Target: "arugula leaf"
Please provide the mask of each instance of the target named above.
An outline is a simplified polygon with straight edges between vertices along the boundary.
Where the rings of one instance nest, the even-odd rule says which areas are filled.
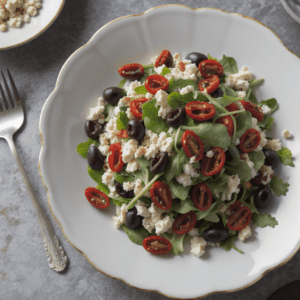
[[[167,74],[171,73],[171,71],[168,67],[164,67],[162,71],[161,75],[164,76]]]
[[[232,236],[236,234],[236,231],[234,230],[229,230],[228,233],[229,236]]]
[[[204,231],[210,227],[210,226],[214,223],[209,221],[205,221],[200,225],[199,230],[199,235],[202,236]]]
[[[209,178],[206,182],[206,183],[209,187],[212,193],[218,192],[219,194],[223,193],[227,193],[228,189],[227,185],[228,175],[224,174],[216,180],[213,180],[213,177],[209,177]]]
[[[227,148],[231,143],[231,138],[228,133],[226,128],[223,124],[213,123],[206,122],[193,127],[183,126],[182,127],[183,130],[190,130],[194,132],[200,137],[206,148],[215,147]]]
[[[247,92],[247,98],[246,96],[247,100],[248,100],[253,103],[256,104],[258,104],[257,98],[255,97],[254,93],[253,93],[251,88],[249,88]],[[249,90],[249,94],[248,92]]]
[[[178,153],[174,155],[169,157],[169,162],[167,167],[165,171],[164,172],[167,183],[168,182],[173,181],[171,180],[182,173],[183,163],[185,163],[187,161],[187,157],[183,149],[181,149]]]
[[[124,202],[119,201],[115,199],[112,199],[113,203],[118,206],[121,207],[123,203]],[[97,188],[98,188],[98,187],[97,186]],[[99,187],[99,189],[100,189],[100,188]]]
[[[240,138],[245,132],[247,130],[251,128],[252,126],[252,116],[250,112],[248,112],[250,111],[240,112],[236,119],[237,128],[236,129],[236,138]]]
[[[254,151],[249,153],[248,152],[249,159],[254,163],[254,167],[255,171],[257,171],[261,169],[264,164],[265,158],[265,156],[263,152],[261,151]]]
[[[145,204],[146,204],[146,206],[150,207],[152,203],[152,199],[147,197],[140,197],[139,200]]]
[[[204,220],[209,221],[214,223],[218,223],[220,219],[219,218],[216,213],[212,213],[208,215],[204,218]]]
[[[224,241],[219,244],[221,248],[222,248],[227,251],[229,251],[232,247],[234,244],[234,243],[238,237],[238,236],[237,232],[236,234],[229,237]]]
[[[134,89],[137,94],[140,95],[145,95],[147,92],[148,94],[148,92],[144,85],[137,87]]]
[[[169,130],[169,126],[166,124],[165,120],[158,116],[158,114],[159,108],[155,106],[157,102],[155,98],[153,98],[153,99],[143,104],[142,108],[143,112],[143,116],[144,124],[147,129],[152,131],[157,134],[161,133],[162,132],[166,132]]]
[[[271,107],[271,112],[275,111],[278,107],[278,104],[276,99],[275,98],[271,98],[271,99],[261,101],[258,105],[258,106],[262,107],[260,106],[267,105],[270,109]]]
[[[173,92],[169,94],[168,99],[168,104],[173,108],[181,107],[185,107],[187,103],[191,102],[192,101],[207,101],[207,98],[204,96],[198,93],[196,99],[194,99],[193,94],[194,93],[188,93],[184,95],[179,94],[181,93],[175,92]]]
[[[190,186],[184,187],[180,184],[174,179],[168,183],[168,186],[178,199],[185,200],[187,197],[189,193],[190,188],[191,188]]]
[[[218,62],[220,61],[216,58],[214,58],[209,54],[207,55],[208,59],[214,60]]]
[[[279,156],[281,162],[285,165],[294,166],[294,164],[292,160],[292,153],[288,148],[284,147],[282,147],[281,150],[280,150],[276,152]]]
[[[272,190],[275,194],[276,196],[285,195],[288,191],[288,187],[290,186],[288,183],[284,183],[282,179],[274,175],[269,185]]]
[[[127,112],[121,111],[120,110],[119,117],[117,120],[117,129],[119,130],[126,129],[127,127],[127,125],[129,121],[129,119],[126,113]]]
[[[238,73],[238,70],[237,65],[235,59],[231,57],[226,57],[224,54],[222,58],[219,62],[223,67],[224,71],[225,74],[225,72],[232,73],[230,74]]]
[[[244,202],[246,201],[240,201],[244,204],[243,205],[250,208],[252,213],[258,213],[258,212],[254,204],[254,200],[253,198],[255,197],[251,196],[250,199],[250,203]]]
[[[275,118],[273,118],[269,115],[265,115],[262,121],[258,122],[257,124],[262,130],[266,130],[270,131],[272,123],[273,123],[274,119]]]
[[[233,89],[226,86],[224,85],[226,84],[220,84],[219,86],[222,90],[225,96],[233,97],[237,98],[238,97],[238,93]]]
[[[217,214],[221,217],[224,227],[225,229],[227,225],[227,221],[226,216],[224,212],[220,212]]]
[[[180,254],[179,253],[184,251],[183,242],[186,235],[187,234],[180,234],[182,235],[175,234],[163,233],[162,236],[168,240],[172,245],[172,252],[176,255]]]
[[[129,229],[126,225],[122,224],[121,227],[126,233],[130,240],[134,243],[139,245],[143,245],[143,240],[149,236],[150,236],[150,233],[144,228],[143,227],[138,229],[133,230]]]
[[[196,82],[190,79],[178,79],[176,80],[172,78],[169,82],[169,85],[168,92],[173,92],[178,90],[176,89],[180,89],[189,85],[192,85],[194,88],[194,90],[198,90],[198,87]]]
[[[252,78],[249,82],[249,86],[251,89],[255,88],[261,84],[263,84],[261,83],[265,80],[261,78],[261,79],[254,80],[256,79]]]
[[[77,151],[82,157],[87,158],[87,155],[88,149],[91,144],[95,144],[98,147],[100,143],[99,144],[99,140],[94,140],[90,138],[89,138],[87,142],[82,143],[78,144],[77,148],[76,149]]]
[[[128,79],[124,78],[119,82],[118,86],[119,88],[123,88],[123,87],[125,84],[127,80]]]
[[[211,213],[217,212],[218,208],[220,204],[218,201],[214,203],[212,203],[212,204],[208,210],[204,211],[199,211],[196,213],[197,219],[198,220],[204,219],[205,218]]]
[[[240,161],[238,164],[234,165],[225,165],[225,169],[227,170],[229,174],[233,175],[237,174],[241,180],[242,181],[247,181],[251,180],[251,170],[250,168],[245,161]]]
[[[131,182],[135,181],[135,175],[134,177],[133,173],[129,173],[125,171],[126,172],[119,172],[114,174],[114,179],[118,182],[122,184],[125,182]]]
[[[176,203],[175,200],[172,204],[172,206],[170,210],[173,211],[178,212],[176,213],[184,214],[190,211],[198,211],[200,210],[196,208],[191,199],[188,199],[184,201],[180,201],[180,203]]]
[[[95,170],[91,169],[88,165],[88,173],[93,180],[99,185],[99,189],[104,193],[108,195],[110,192],[110,191],[107,185],[105,185],[102,181],[102,176],[104,173],[104,171],[102,170]]]
[[[269,226],[273,228],[274,228],[274,226],[278,225],[278,223],[276,219],[269,214],[267,213],[253,213],[252,215],[252,219],[253,223],[259,227],[265,228],[263,227]]]
[[[152,65],[143,65],[144,69],[144,74],[141,79],[141,83],[145,83],[144,82],[148,76],[152,75],[156,73],[154,70],[154,65],[150,64]]]

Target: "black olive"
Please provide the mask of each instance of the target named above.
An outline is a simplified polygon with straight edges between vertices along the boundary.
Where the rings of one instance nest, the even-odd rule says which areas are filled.
[[[127,132],[129,137],[138,141],[141,141],[145,135],[145,127],[143,123],[137,120],[133,119],[134,120],[130,120],[127,125]]]
[[[268,206],[271,200],[272,196],[271,189],[267,186],[261,186],[255,190],[253,194],[254,196],[254,204],[256,208],[261,209],[262,209]]]
[[[280,161],[279,157],[277,153],[271,150],[265,149],[263,151],[265,156],[266,156],[264,165],[265,164],[267,166],[271,166],[273,170],[274,169],[279,165],[279,161]]]
[[[179,107],[172,110],[171,111],[168,115],[166,119],[166,122],[168,126],[176,128],[180,126],[184,121],[186,113],[184,107]]]
[[[192,63],[196,64],[197,68],[199,66],[200,62],[201,62],[208,59],[209,58],[205,55],[201,53],[195,52],[191,53],[189,53],[186,58],[187,60],[191,60],[192,62]]]
[[[101,153],[97,146],[93,144],[92,143],[89,147],[87,154],[87,157],[88,163],[91,169],[98,170],[103,167],[104,161],[104,157]]]
[[[256,176],[250,180],[250,183],[254,186],[261,186],[264,184],[261,182],[262,180],[263,175],[262,175],[261,171],[258,171]]]
[[[88,120],[87,120],[85,124],[85,131],[88,137],[95,140],[99,138],[100,133],[102,133],[104,128],[104,124],[100,124],[98,121]]]
[[[117,87],[111,87],[104,90],[103,95],[104,100],[113,105],[114,105],[118,104],[119,100],[127,93],[121,88]]]
[[[151,160],[150,167],[150,171],[155,174],[158,174],[162,172],[167,168],[168,162],[168,153],[166,152],[160,152]]]
[[[215,243],[221,242],[227,239],[228,235],[228,233],[227,229],[223,228],[217,228],[219,229],[213,228],[209,228],[205,230],[204,230],[203,234],[203,238],[208,242]]]
[[[211,94],[212,97],[214,98],[218,98],[223,97],[223,93],[222,89],[218,87],[216,91]]]
[[[139,229],[142,225],[143,217],[137,214],[137,210],[136,207],[133,207],[133,208],[127,211],[126,214],[126,223],[128,228],[132,230],[134,230]]]
[[[133,198],[134,196],[134,190],[126,191],[123,189],[123,185],[121,183],[117,182],[115,184],[116,191],[119,196],[126,198]]]

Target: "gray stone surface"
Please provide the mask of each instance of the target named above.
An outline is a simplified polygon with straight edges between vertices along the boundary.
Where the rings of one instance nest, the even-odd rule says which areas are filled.
[[[50,212],[47,202],[46,192],[39,175],[38,160],[41,145],[39,133],[39,117],[43,104],[53,89],[59,72],[66,59],[78,48],[88,41],[95,31],[108,22],[123,15],[142,13],[149,8],[164,4],[182,4],[192,7],[215,7],[231,12],[240,13],[254,18],[269,26],[282,40],[289,49],[300,56],[300,46],[299,41],[300,25],[287,14],[279,1],[257,0],[245,1],[235,0],[219,1],[215,0],[191,1],[172,1],[160,0],[145,1],[129,0],[125,1],[117,0],[67,0],[62,13],[51,27],[37,39],[17,48],[0,52],[0,68],[9,67],[14,76],[23,101],[27,117],[25,125],[15,136],[16,146],[39,199],[68,255],[70,262],[67,271],[63,274],[58,274],[48,268],[43,247],[41,242],[38,222],[27,191],[12,155],[5,141],[0,139],[0,280],[0,299],[14,300],[19,299],[123,299],[163,300],[168,298],[159,294],[135,289],[122,282],[107,277],[92,267],[87,260],[68,243]],[[227,299],[264,299],[280,286],[299,278],[300,270],[300,253],[297,253],[290,261],[283,266],[267,274],[255,284],[243,290],[227,294],[216,294],[208,296],[208,300]]]

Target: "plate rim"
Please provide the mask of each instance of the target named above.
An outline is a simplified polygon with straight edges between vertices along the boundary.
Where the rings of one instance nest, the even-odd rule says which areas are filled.
[[[6,50],[14,48],[20,46],[29,42],[36,38],[49,28],[54,22],[57,18],[61,12],[65,4],[65,1],[67,0],[61,0],[62,2],[57,12],[50,22],[36,34],[28,39],[24,41],[17,44],[16,44],[9,46],[4,47],[0,47],[0,51],[2,50]]]
[[[87,43],[83,45],[73,52],[66,61],[63,65],[59,73],[54,89],[46,100],[43,106],[40,116],[39,126],[39,130],[41,141],[41,147],[38,164],[39,169],[39,173],[43,184],[46,189],[48,199],[48,203],[51,212],[54,218],[57,222],[61,229],[64,236],[71,246],[83,255],[92,266],[97,270],[103,274],[111,278],[116,279],[123,282],[129,286],[139,290],[150,292],[155,292],[162,295],[172,299],[179,299],[154,289],[147,289],[139,288],[128,283],[124,280],[120,278],[112,276],[106,273],[95,266],[90,260],[85,253],[74,246],[65,233],[63,228],[61,224],[56,217],[52,209],[50,201],[49,191],[43,178],[41,168],[41,164],[42,156],[44,148],[44,143],[42,133],[42,119],[44,111],[48,103],[57,89],[59,84],[62,73],[66,67],[71,58],[75,55],[82,49],[90,44],[98,33],[111,24],[115,22],[125,18],[132,17],[141,16],[156,9],[167,7],[181,7],[189,9],[193,11],[208,10],[214,10],[226,13],[226,14],[235,15],[251,20],[261,25],[269,30],[274,34],[284,47],[287,50],[298,58],[300,59],[300,57],[288,48],[279,37],[271,28],[259,21],[251,17],[242,14],[236,13],[232,13],[221,9],[210,7],[192,8],[188,6],[179,4],[167,4],[153,7],[139,14],[126,15],[115,19],[107,23],[97,30]],[[287,258],[282,262],[276,266],[266,270],[254,280],[248,284],[244,286],[235,289],[220,291],[214,291],[201,296],[188,299],[197,299],[206,297],[214,294],[234,292],[237,291],[242,290],[254,284],[262,278],[267,272],[272,271],[283,265],[289,261],[297,253],[300,248],[300,243],[293,253]]]

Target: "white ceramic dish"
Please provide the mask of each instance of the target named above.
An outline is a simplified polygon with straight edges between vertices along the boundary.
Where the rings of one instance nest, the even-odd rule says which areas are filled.
[[[297,98],[300,93],[300,60],[285,47],[274,33],[262,24],[250,18],[213,9],[203,9],[195,10],[175,4],[152,9],[141,15],[124,17],[109,23],[98,31],[87,44],[75,52],[67,61],[60,72],[56,88],[46,102],[41,115],[40,128],[43,145],[40,157],[40,169],[42,178],[48,190],[49,204],[65,235],[70,243],[87,257],[95,268],[111,277],[125,281],[129,285],[142,289],[155,291],[171,297],[182,298],[194,298],[217,292],[228,292],[244,288],[254,283],[268,271],[280,266],[292,257],[299,247],[300,241],[300,213],[299,190],[300,174],[297,163],[300,152],[300,140],[297,130],[300,126],[299,110],[300,106]],[[98,211],[85,200],[84,188],[97,185],[87,174],[87,162],[75,152],[77,144],[87,139],[84,130],[86,110],[106,87],[117,85],[120,79],[117,70],[119,66],[129,62],[149,63],[149,58],[164,49],[185,54],[196,50],[220,59],[223,53],[236,59],[239,68],[246,64],[256,76],[265,78],[264,84],[258,89],[256,96],[260,100],[276,97],[281,108],[274,114],[276,125],[276,136],[280,138],[280,132],[286,127],[296,136],[291,140],[282,140],[283,145],[289,147],[294,153],[296,168],[287,167],[280,169],[280,176],[291,184],[287,197],[274,198],[273,205],[267,210],[277,218],[279,225],[274,228],[257,229],[252,239],[245,243],[237,242],[237,246],[246,253],[242,255],[233,250],[227,252],[221,249],[214,248],[203,258],[197,258],[189,253],[189,244],[186,252],[175,257],[160,257],[149,254],[143,248],[132,243],[123,231],[114,228],[111,219],[115,212],[114,204],[106,211]]]
[[[60,13],[64,5],[65,0],[43,0],[42,3],[42,8],[38,10],[38,15],[31,18],[30,23],[23,23],[20,28],[7,27],[9,28],[4,32],[0,32],[0,50],[3,50],[19,46],[32,40],[38,36],[42,33],[53,23]]]

